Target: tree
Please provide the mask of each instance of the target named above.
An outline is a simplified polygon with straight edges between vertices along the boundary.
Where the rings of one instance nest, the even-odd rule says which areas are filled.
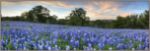
[[[40,5],[39,5],[37,6],[36,6],[27,12],[22,13],[22,17],[27,20],[32,22],[36,22],[47,23],[54,23],[56,20],[57,16],[52,16],[48,13],[51,12],[46,8]]]
[[[147,9],[144,13],[140,14],[139,20],[139,24],[140,23],[142,27],[147,28],[149,28],[149,11]]]
[[[127,28],[138,28],[140,26],[138,22],[138,15],[130,15],[126,17],[126,23],[125,23]]]
[[[134,14],[126,16],[127,17],[118,16],[117,19],[114,24],[115,27],[113,28],[147,28],[148,30],[149,26],[149,11],[146,10],[145,12],[139,15],[138,14]]]
[[[61,24],[66,25],[68,21],[69,20],[63,19],[59,19],[57,22],[57,24]]]
[[[80,8],[74,8],[76,9],[72,11],[68,17],[69,21],[68,23],[72,25],[78,25],[83,26],[88,24],[89,19],[90,18],[86,17],[86,11],[84,9]]]
[[[32,10],[29,11],[29,13],[33,19],[33,21],[46,22],[46,18],[50,16],[49,14],[50,11],[46,8],[40,5],[39,6],[36,6]],[[31,14],[30,13],[31,13]]]
[[[126,22],[125,18],[121,16],[117,16],[117,19],[114,23],[114,27],[117,28],[122,28],[126,26],[127,25],[124,25]]]
[[[52,16],[47,17],[47,19],[46,23],[54,23],[52,24],[57,23],[57,19],[56,21],[57,16],[55,15],[54,15]]]
[[[20,15],[22,16],[22,20],[25,21],[27,20],[28,12],[24,12]]]

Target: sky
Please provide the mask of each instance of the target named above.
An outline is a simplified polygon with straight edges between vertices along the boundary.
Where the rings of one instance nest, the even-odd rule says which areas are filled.
[[[2,16],[19,16],[22,14],[20,13],[26,12],[30,10],[34,7],[38,5],[41,5],[49,9],[50,11],[50,15],[57,15],[58,17],[58,19],[62,19],[69,15],[73,9],[74,10],[76,8],[83,8],[86,12],[87,13],[86,16],[90,17],[90,20],[103,19],[116,19],[118,15],[123,16],[125,16],[133,14],[140,14],[144,12],[144,11],[149,9],[149,7],[148,0],[98,0],[100,1],[94,0],[48,0],[50,1],[45,0],[39,1],[41,0],[32,1],[26,0],[22,1],[24,0],[6,0],[1,2],[1,10]]]

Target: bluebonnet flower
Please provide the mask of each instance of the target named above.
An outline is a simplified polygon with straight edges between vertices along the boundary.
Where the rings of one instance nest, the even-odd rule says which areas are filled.
[[[116,48],[120,50],[121,48],[121,51],[124,47],[122,46],[125,44],[120,43],[118,44],[117,44]]]
[[[102,43],[98,43],[98,45],[99,49],[103,49],[105,45]]]
[[[46,47],[49,49],[47,50],[52,50],[51,46]]]
[[[78,47],[79,47],[79,41],[77,41],[79,40],[75,41],[75,46]]]
[[[8,50],[12,50],[6,47],[10,42],[13,46],[13,48],[18,49],[27,49],[32,50],[30,49],[37,50],[35,49],[48,50],[53,50],[53,47],[50,46],[56,45],[54,46],[54,50],[56,50],[55,48],[59,49],[63,47],[60,46],[59,48],[58,41],[60,37],[61,39],[61,41],[66,42],[64,43],[71,47],[72,45],[72,48],[79,48],[79,50],[83,46],[88,46],[87,49],[90,48],[92,49],[96,45],[98,45],[99,49],[104,49],[106,44],[113,46],[118,49],[126,49],[131,48],[135,45],[132,43],[138,41],[139,43],[137,50],[138,49],[142,49],[149,48],[149,35],[147,30],[139,30],[121,29],[101,29],[97,28],[81,27],[75,27],[69,26],[67,29],[66,26],[61,25],[45,24],[34,23],[24,22],[17,22],[11,21],[13,22],[2,22],[2,24],[1,35],[3,36],[1,41],[2,49]],[[6,23],[8,23],[9,27],[10,28],[3,28],[6,27]],[[81,42],[81,46],[80,44]],[[34,48],[31,48],[32,47]]]

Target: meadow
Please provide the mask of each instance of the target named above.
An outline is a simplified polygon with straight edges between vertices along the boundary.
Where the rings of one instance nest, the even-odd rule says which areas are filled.
[[[107,29],[90,27],[76,26],[59,25],[53,24],[34,23],[29,22],[13,21],[2,21],[1,26],[1,50],[68,50],[66,49],[71,50],[92,50],[90,49],[99,50],[110,50],[108,49],[117,50],[129,50],[133,49],[138,50],[143,50],[147,48],[149,48],[149,40],[148,29]]]

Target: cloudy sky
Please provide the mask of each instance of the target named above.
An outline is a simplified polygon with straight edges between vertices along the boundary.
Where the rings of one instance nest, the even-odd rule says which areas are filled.
[[[130,1],[124,0],[104,0],[106,1],[102,0],[101,1],[93,0],[81,0],[83,1],[79,0],[56,0],[46,1],[48,0],[40,1],[33,1],[23,0],[25,1],[18,0],[20,1],[16,0],[6,0],[1,2],[2,16],[17,16],[21,15],[22,12],[25,12],[31,10],[34,6],[41,5],[49,9],[50,10],[50,14],[53,15],[57,15],[59,19],[64,18],[69,15],[70,12],[76,8],[84,8],[86,10],[88,18],[89,16],[91,20],[100,19],[116,19],[116,16],[120,15],[122,16],[126,16],[132,14],[139,14],[149,9],[148,0],[137,0],[139,1],[131,0]]]

